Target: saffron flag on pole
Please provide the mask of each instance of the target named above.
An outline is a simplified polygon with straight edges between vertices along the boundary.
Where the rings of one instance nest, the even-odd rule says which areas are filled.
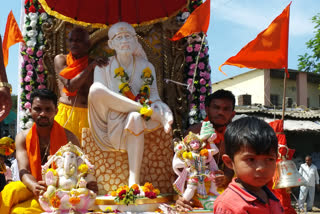
[[[207,33],[205,32],[207,32],[210,20],[210,0],[207,0],[203,3],[192,12],[183,25],[175,34],[170,40],[172,41],[176,41],[181,39],[194,33],[201,32]]]
[[[224,73],[220,68],[224,65],[231,65],[241,67],[266,69],[270,69],[272,68],[277,69],[284,68],[289,78],[288,69],[288,50],[289,28],[289,18],[290,6],[292,2],[289,3],[289,4],[277,18],[269,25],[267,29],[258,34],[257,37],[240,50],[237,55],[231,57],[227,60],[223,64],[219,66],[219,70]]]
[[[4,63],[5,67],[6,67],[8,63],[9,47],[19,42],[24,42],[22,34],[16,21],[12,12],[11,10],[10,12],[7,19],[7,20],[5,32],[3,39],[3,55]]]

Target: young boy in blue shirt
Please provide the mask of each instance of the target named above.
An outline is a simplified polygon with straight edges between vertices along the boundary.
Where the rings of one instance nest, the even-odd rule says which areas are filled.
[[[222,158],[226,166],[234,170],[236,176],[229,185],[227,189],[220,195],[214,203],[214,214],[246,214],[250,213],[269,214],[279,214],[283,213],[283,209],[279,201],[267,187],[266,185],[272,178],[276,169],[276,165],[278,142],[276,135],[272,128],[266,122],[254,117],[246,117],[237,120],[228,125],[225,135],[225,153]]]

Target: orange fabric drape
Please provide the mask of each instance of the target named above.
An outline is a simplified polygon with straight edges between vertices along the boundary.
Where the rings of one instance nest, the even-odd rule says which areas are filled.
[[[6,67],[8,63],[9,49],[11,46],[19,42],[24,42],[23,37],[18,25],[12,12],[11,10],[10,12],[7,19],[7,20],[5,32],[3,39],[3,46],[2,44],[3,50],[3,58],[5,67]]]
[[[222,73],[221,67],[224,65],[231,65],[236,66],[241,68],[246,67],[251,69],[253,68],[268,69],[272,68],[277,69],[285,68],[287,74],[289,78],[288,70],[288,50],[289,28],[289,15],[291,2],[278,17],[270,24],[268,28],[263,31],[253,40],[240,50],[236,56],[232,56],[225,62],[219,66],[219,69]]]
[[[183,25],[175,34],[170,40],[172,41],[176,41],[189,35],[194,34],[192,33],[202,32],[206,33],[207,32],[210,20],[210,0],[206,0],[206,1],[194,10],[187,19],[185,23]]]
[[[40,153],[39,136],[38,136],[36,128],[37,128],[35,122],[32,127],[28,133],[26,139],[26,148],[29,160],[29,162],[31,173],[38,181],[42,180],[41,169],[41,157]],[[54,155],[59,149],[63,145],[67,144],[67,137],[64,128],[57,123],[55,120],[51,130],[50,137],[50,155]]]
[[[67,67],[63,69],[60,73],[60,77],[61,76],[67,79],[71,79],[73,78],[82,72],[88,65],[88,56],[85,56],[79,59],[76,59],[73,57],[71,52],[68,53],[66,61]],[[68,91],[64,86],[63,91],[67,96],[76,96],[77,92],[77,91],[72,92]]]

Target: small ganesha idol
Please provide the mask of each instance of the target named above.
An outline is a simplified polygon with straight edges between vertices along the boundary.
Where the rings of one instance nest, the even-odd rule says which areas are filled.
[[[82,152],[80,148],[69,142],[68,144],[62,147],[50,158],[46,164],[42,166],[42,174],[47,185],[47,189],[45,193],[39,197],[39,202],[42,208],[48,213],[57,213],[61,214],[68,213],[86,213],[88,209],[94,205],[96,197],[96,194],[92,191],[86,188],[87,183],[91,181],[95,181],[94,172],[94,166],[89,161],[86,155]],[[49,168],[50,164],[58,166],[55,168]]]
[[[212,200],[210,199],[219,195],[217,188],[213,180],[215,176],[214,172],[218,170],[218,167],[213,157],[213,156],[219,152],[218,148],[213,142],[216,137],[216,133],[210,122],[203,122],[200,133],[200,135],[191,132],[181,141],[174,144],[175,155],[173,161],[173,170],[178,176],[177,180],[175,181],[173,185],[178,194],[183,196],[183,198],[189,201],[191,200],[197,191],[197,196],[204,208],[212,209]],[[210,182],[210,188],[208,192],[205,183]],[[209,195],[215,195],[210,198]],[[206,207],[205,204],[209,206]]]

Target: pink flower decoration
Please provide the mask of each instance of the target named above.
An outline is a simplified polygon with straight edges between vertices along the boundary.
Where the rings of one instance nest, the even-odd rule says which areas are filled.
[[[38,77],[37,80],[38,83],[43,83],[44,82],[44,78],[42,78]]]
[[[205,47],[204,53],[207,54],[208,52],[208,47]]]
[[[200,110],[204,110],[205,108],[205,104],[204,103],[200,103],[200,107],[199,105]]]
[[[200,44],[195,44],[194,51],[197,52],[200,50],[201,46]]]
[[[21,67],[24,67],[25,66],[25,62],[24,60],[21,64]]]
[[[40,50],[39,49],[36,53],[37,58],[38,57],[41,57],[43,54],[44,53]]]
[[[207,91],[206,86],[205,88],[204,86],[200,88],[200,92],[203,93],[205,93]]]
[[[37,68],[39,72],[42,72],[44,69],[43,65],[41,65],[39,64]]]
[[[200,79],[200,84],[203,85],[207,84],[206,83],[206,80],[203,78]]]
[[[31,58],[30,61],[31,63],[35,63],[35,59]]]
[[[192,46],[188,46],[186,50],[187,50],[187,52],[191,53],[193,50]]]
[[[193,87],[191,84],[188,89],[190,93],[191,93],[195,92],[196,88],[194,84]]]
[[[193,80],[194,79],[190,78],[187,80],[187,84],[190,85],[193,83]]]
[[[204,57],[204,53],[200,53],[199,57],[202,58]]]
[[[206,76],[206,72],[200,72],[200,77],[205,77]]]
[[[192,62],[193,60],[192,56],[187,56],[186,58],[186,62]]]
[[[198,64],[198,68],[202,70],[204,69],[205,65],[203,62],[201,62]]]
[[[32,78],[30,76],[26,76],[24,79],[25,82],[30,82]]]
[[[28,47],[30,48],[27,48],[26,53],[30,55],[32,55],[34,51],[33,52],[32,48]]]
[[[195,104],[193,103],[190,104],[190,109],[194,108]]]
[[[32,71],[28,71],[27,73],[28,74],[26,75],[31,77],[33,74],[33,72]]]
[[[30,85],[26,85],[25,88],[25,90],[30,91],[32,91],[32,86]]]
[[[188,67],[192,70],[194,70],[196,65],[195,63],[192,64]]]
[[[24,55],[23,58],[24,61],[28,61],[29,59],[28,55]]]
[[[27,50],[26,49],[26,46],[24,45],[22,45],[20,50],[23,51]]]
[[[28,64],[26,67],[27,72],[28,71],[32,71],[33,69],[33,65],[32,64]]]
[[[201,101],[199,102],[204,102],[205,100],[205,96],[204,95],[200,95],[199,100]]]
[[[188,74],[189,76],[193,76],[194,74],[194,70],[189,70]]]
[[[42,73],[40,74],[38,74],[39,79],[40,78],[43,78],[44,80],[44,74]]]
[[[30,102],[26,102],[24,105],[25,110],[26,109],[30,109],[31,107],[31,103]]]
[[[206,73],[205,79],[209,80],[210,78],[210,74],[211,73],[207,72]]]
[[[47,87],[45,85],[41,84],[38,86],[38,89],[45,89]]]
[[[29,94],[26,94],[26,99],[30,100],[31,93],[27,93]]]
[[[40,65],[43,65],[43,59],[41,57],[38,61],[39,66]]]

